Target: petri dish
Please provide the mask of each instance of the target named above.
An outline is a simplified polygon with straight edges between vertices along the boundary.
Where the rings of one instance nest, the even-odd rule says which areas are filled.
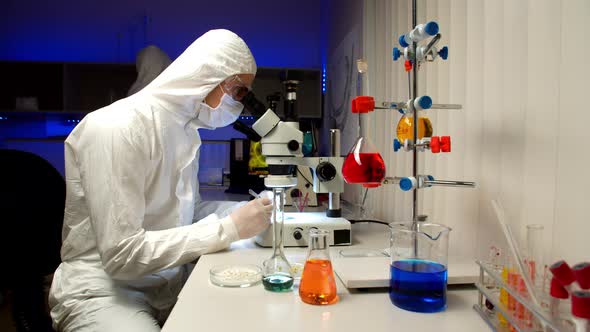
[[[363,249],[359,248],[357,249],[344,249],[339,251],[340,257],[388,257],[388,256],[384,250],[374,249]]]
[[[210,279],[211,283],[217,286],[223,287],[246,288],[258,284],[262,278],[262,269],[255,265],[222,265],[218,266],[215,266],[210,269]]]

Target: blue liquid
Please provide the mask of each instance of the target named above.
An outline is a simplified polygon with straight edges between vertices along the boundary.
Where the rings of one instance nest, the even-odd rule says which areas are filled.
[[[389,294],[393,304],[403,309],[418,312],[436,312],[444,310],[446,306],[447,268],[441,264],[433,262],[421,260],[403,260],[396,261],[391,265],[390,284]]]
[[[286,292],[291,291],[294,283],[294,279],[290,276],[281,274],[274,274],[276,275],[265,276],[262,280],[264,288],[269,291],[276,292]]]

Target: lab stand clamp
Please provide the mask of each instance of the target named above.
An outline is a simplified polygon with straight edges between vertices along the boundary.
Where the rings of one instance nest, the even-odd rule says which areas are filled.
[[[409,100],[397,102],[385,101],[375,103],[376,109],[397,110],[403,115],[397,126],[396,137],[393,141],[393,151],[398,152],[404,151],[413,153],[413,176],[404,177],[386,178],[384,184],[398,184],[401,190],[408,191],[435,186],[468,187],[476,187],[474,182],[459,181],[437,180],[431,175],[425,175],[417,174],[418,166],[418,153],[429,151],[435,154],[451,152],[451,137],[446,135],[438,136],[433,136],[432,124],[429,118],[422,114],[424,110],[435,109],[444,109],[449,110],[462,109],[462,105],[452,104],[434,104],[432,98],[427,95],[417,96],[418,82],[417,72],[423,64],[434,61],[438,58],[447,61],[449,54],[449,48],[445,46],[439,49],[437,45],[441,38],[439,31],[439,26],[434,20],[426,23],[416,25],[414,29],[398,38],[401,48],[394,47],[392,51],[393,62],[403,58],[405,70],[408,74]],[[417,216],[417,196],[414,194],[414,216]]]

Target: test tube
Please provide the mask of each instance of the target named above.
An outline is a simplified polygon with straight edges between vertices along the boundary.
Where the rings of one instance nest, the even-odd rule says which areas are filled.
[[[564,308],[568,305],[566,300],[570,297],[567,291],[554,277],[551,281],[550,294],[551,298],[550,307],[550,313],[553,318],[559,318],[560,314],[564,312]]]
[[[521,303],[517,302],[516,308],[517,316],[516,316],[518,320],[520,325],[529,328],[533,327],[533,316],[531,312]],[[527,290],[523,277],[520,275],[518,275],[518,291],[521,298],[527,301],[530,301],[530,296]]]
[[[519,325],[522,325],[525,317],[525,312],[526,308],[525,307],[520,301],[516,301],[516,305],[515,303],[516,309],[516,317],[519,323]],[[523,277],[520,275],[516,275],[516,289],[521,297],[525,297],[523,296],[526,295],[526,286],[525,286]]]
[[[526,226],[527,230],[527,241],[528,263],[529,275],[537,294],[541,294],[542,282],[542,272],[541,270],[544,264],[543,251],[543,234],[544,226],[537,224],[531,224]]]
[[[517,282],[518,274],[515,268],[511,265],[510,266],[508,270],[508,287],[513,290],[517,290],[518,283]],[[516,300],[509,292],[508,297],[508,310],[510,315],[514,315],[515,314],[516,306]]]
[[[502,269],[502,273],[501,274],[503,283],[503,287],[500,290],[500,302],[506,309],[508,308],[509,294],[506,290],[505,288],[508,283],[508,273],[509,269],[507,265],[508,264],[505,264]],[[498,319],[500,323],[503,326],[507,326],[508,322],[504,316],[499,312],[498,313]]]

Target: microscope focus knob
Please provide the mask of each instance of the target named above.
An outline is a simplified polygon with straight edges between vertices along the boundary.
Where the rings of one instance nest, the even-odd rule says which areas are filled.
[[[297,151],[299,148],[299,142],[296,141],[296,140],[292,140],[288,142],[287,146],[290,151]]]
[[[337,171],[333,164],[332,164],[328,162],[321,162],[316,168],[316,172],[321,181],[330,181],[334,179],[336,177]]]
[[[298,227],[298,229],[297,227],[293,233],[293,237],[296,239],[294,240],[301,240],[303,236],[302,231],[303,233],[303,229]]]

